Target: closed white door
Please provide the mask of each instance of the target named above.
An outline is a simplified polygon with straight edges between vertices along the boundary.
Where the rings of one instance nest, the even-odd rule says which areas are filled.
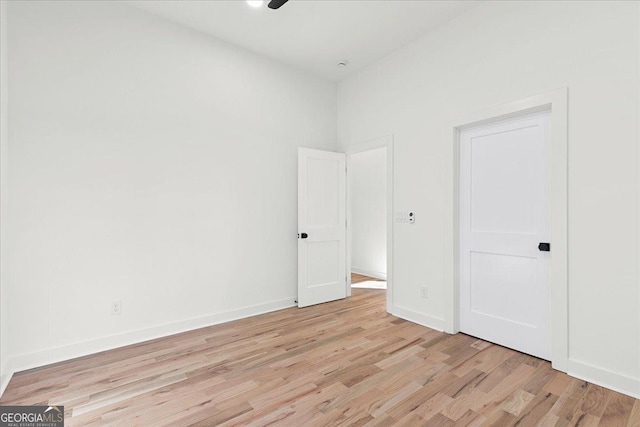
[[[549,301],[550,231],[549,170],[550,112],[541,112],[463,130],[460,137],[460,331],[544,359],[550,360],[550,305]]]
[[[346,297],[346,159],[345,154],[300,148],[298,154],[298,306],[302,307],[339,299]]]

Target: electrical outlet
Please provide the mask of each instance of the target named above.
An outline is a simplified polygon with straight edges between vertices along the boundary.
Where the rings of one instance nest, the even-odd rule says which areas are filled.
[[[122,310],[122,302],[123,301],[120,300],[112,302],[111,307],[111,315],[117,315],[121,314]]]
[[[429,297],[429,291],[428,287],[423,287],[425,286],[421,287],[421,297],[425,299],[428,299]]]

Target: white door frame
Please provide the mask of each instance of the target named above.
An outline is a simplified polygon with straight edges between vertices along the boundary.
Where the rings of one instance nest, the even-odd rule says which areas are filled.
[[[550,167],[550,188],[552,260],[550,272],[551,334],[551,359],[553,368],[566,373],[568,362],[568,269],[567,256],[568,252],[567,237],[567,159],[568,100],[567,88],[561,88],[549,92],[474,112],[452,120],[444,131],[444,140],[452,154],[445,159],[444,185],[453,191],[445,191],[444,234],[444,249],[445,331],[449,333],[459,333],[459,323],[458,301],[459,293],[459,143],[460,131],[466,128],[538,111],[551,110]]]
[[[350,186],[350,178],[348,164],[348,156],[354,154],[380,148],[386,147],[387,187],[387,192],[386,205],[387,210],[386,221],[387,243],[387,311],[390,311],[393,306],[393,135],[391,135],[348,146],[344,151],[347,157],[347,234],[346,246],[347,258],[346,262],[347,272],[347,297],[351,296],[351,250],[352,244],[351,215],[351,206],[349,190]]]

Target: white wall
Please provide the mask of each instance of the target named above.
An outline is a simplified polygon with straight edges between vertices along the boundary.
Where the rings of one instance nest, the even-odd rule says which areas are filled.
[[[349,155],[348,160],[349,189],[351,236],[351,271],[357,273],[379,278],[386,279],[387,268],[386,245],[386,180],[386,148],[379,148]]]
[[[8,331],[8,301],[6,297],[6,286],[8,282],[8,265],[7,261],[8,245],[8,174],[8,106],[7,29],[8,22],[7,17],[7,1],[0,1],[0,396],[4,390],[10,378],[10,369],[8,363],[8,349],[7,345]]]
[[[9,42],[11,171],[10,180],[12,229],[10,282],[2,278],[2,316],[5,320],[8,283],[11,325],[9,341],[14,370],[153,336],[290,304],[295,296],[296,146],[335,150],[335,86],[117,3],[79,2],[11,2],[9,8]],[[640,342],[638,274],[638,127],[640,123],[638,4],[609,2],[487,2],[339,85],[338,134],[342,146],[394,133],[394,202],[398,211],[416,210],[419,219],[414,225],[395,224],[394,300],[398,307],[436,322],[443,318],[443,240],[446,191],[440,183],[451,171],[441,167],[448,152],[441,125],[457,115],[564,86],[569,86],[569,265],[570,367],[577,374],[640,395]],[[109,304],[118,298],[123,300],[123,314],[110,317]],[[2,179],[6,171],[6,134],[2,138]],[[430,299],[419,299],[420,285],[430,286]],[[5,353],[6,321],[2,321],[2,349]]]
[[[297,146],[336,150],[336,85],[313,78],[272,61],[173,24],[117,2],[12,2],[9,6],[9,59],[11,110],[10,114],[12,221],[10,308],[13,369],[23,368],[173,332],[292,305],[296,296],[296,218]],[[122,315],[111,316],[110,304],[122,299]]]
[[[338,139],[342,147],[381,135],[394,134],[394,202],[396,211],[416,210],[419,220],[413,225],[394,223],[394,308],[437,327],[442,326],[445,312],[443,307],[444,269],[453,255],[444,251],[443,229],[453,189],[442,185],[454,171],[443,167],[450,152],[451,132],[444,132],[444,125],[461,115],[565,86],[569,89],[569,335],[569,373],[640,396],[640,344],[638,268],[638,106],[639,81],[638,60],[638,3],[627,2],[487,2],[358,74],[339,83],[338,89]],[[421,284],[430,287],[430,299],[419,298]]]

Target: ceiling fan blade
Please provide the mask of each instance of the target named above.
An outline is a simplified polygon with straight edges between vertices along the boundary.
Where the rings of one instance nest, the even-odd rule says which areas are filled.
[[[271,9],[277,9],[279,8],[289,0],[272,0],[268,3],[268,7]]]

